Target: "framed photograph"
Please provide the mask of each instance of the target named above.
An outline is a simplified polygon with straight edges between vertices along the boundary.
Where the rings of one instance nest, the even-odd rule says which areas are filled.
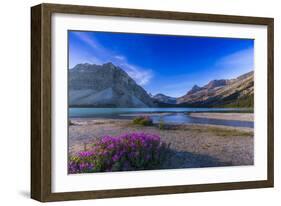
[[[31,197],[42,202],[147,195],[149,195],[273,187],[274,172],[273,115],[273,18],[268,18],[160,11],[49,4],[41,4],[31,8],[31,111]]]

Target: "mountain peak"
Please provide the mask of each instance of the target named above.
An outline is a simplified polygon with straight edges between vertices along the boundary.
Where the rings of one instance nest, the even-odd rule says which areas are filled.
[[[195,84],[191,89],[191,90],[188,91],[186,95],[189,95],[195,93],[200,90],[201,90],[201,86],[200,88],[199,86]]]
[[[159,94],[154,95],[152,98],[158,102],[172,104],[176,104],[176,98],[165,95],[161,93],[157,93]]]
[[[126,72],[119,67],[114,65],[112,62],[110,62],[100,65],[95,64],[83,63],[78,64],[71,69],[70,72],[97,72],[99,70],[107,70],[109,72],[110,69],[113,72],[120,72],[124,74],[126,77]]]
[[[113,68],[117,67],[111,62],[108,62],[102,65],[103,66],[107,66]]]
[[[117,66],[110,62],[101,65],[89,64],[79,64],[75,66],[75,68],[70,70],[69,75],[69,99],[70,105],[79,106],[109,107],[151,107],[154,105],[152,100],[145,90],[140,86],[121,68]]]
[[[157,94],[152,97],[163,96],[167,96],[161,93],[157,93]]]
[[[197,90],[201,88],[200,86],[199,88],[199,86],[195,84],[192,88],[191,90]]]
[[[240,80],[245,79],[249,77],[254,75],[254,71],[250,71],[250,72],[244,74],[237,77],[236,79]]]
[[[73,69],[80,70],[78,69],[86,68],[91,66],[91,64],[87,63],[80,63],[76,65],[71,69]]]
[[[216,88],[214,87],[225,86],[227,84],[227,80],[223,79],[219,79],[221,80],[214,80],[210,81],[207,85],[204,86],[204,88],[211,89]]]

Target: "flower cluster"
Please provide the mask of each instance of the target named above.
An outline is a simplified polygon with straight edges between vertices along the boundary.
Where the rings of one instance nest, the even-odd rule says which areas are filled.
[[[166,144],[160,141],[160,137],[156,135],[143,133],[128,133],[116,137],[110,136],[106,136],[97,141],[92,145],[88,151],[84,151],[80,152],[75,155],[70,157],[68,165],[68,171],[70,174],[79,173],[104,172],[105,171],[121,171],[138,170],[153,169],[158,167],[164,160],[166,155],[169,148]]]
[[[149,126],[153,125],[153,123],[152,119],[148,116],[139,116],[133,119],[133,123],[136,124],[145,126]]]

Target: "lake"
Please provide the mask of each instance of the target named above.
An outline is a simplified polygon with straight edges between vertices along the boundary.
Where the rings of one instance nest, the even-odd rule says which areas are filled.
[[[143,115],[148,115],[152,118],[154,123],[158,123],[160,120],[167,123],[180,124],[184,123],[191,124],[206,124],[221,125],[237,127],[245,127],[254,128],[254,122],[246,121],[226,120],[212,119],[204,118],[192,117],[187,113],[194,112],[246,112],[250,109],[240,108],[69,108],[69,118],[103,118],[126,119],[132,119],[136,116]]]

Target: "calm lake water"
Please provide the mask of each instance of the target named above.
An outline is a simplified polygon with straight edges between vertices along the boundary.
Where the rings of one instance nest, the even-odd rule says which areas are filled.
[[[213,119],[192,117],[187,113],[192,112],[243,112],[248,111],[248,109],[238,108],[69,108],[69,117],[72,118],[78,117],[81,118],[105,118],[128,119],[132,119],[136,116],[146,114],[152,117],[154,123],[158,123],[160,119],[168,123],[180,124],[184,123],[193,124],[191,123],[200,124],[209,124],[230,126],[239,127],[248,127],[253,128],[255,123],[246,121],[225,120]]]

